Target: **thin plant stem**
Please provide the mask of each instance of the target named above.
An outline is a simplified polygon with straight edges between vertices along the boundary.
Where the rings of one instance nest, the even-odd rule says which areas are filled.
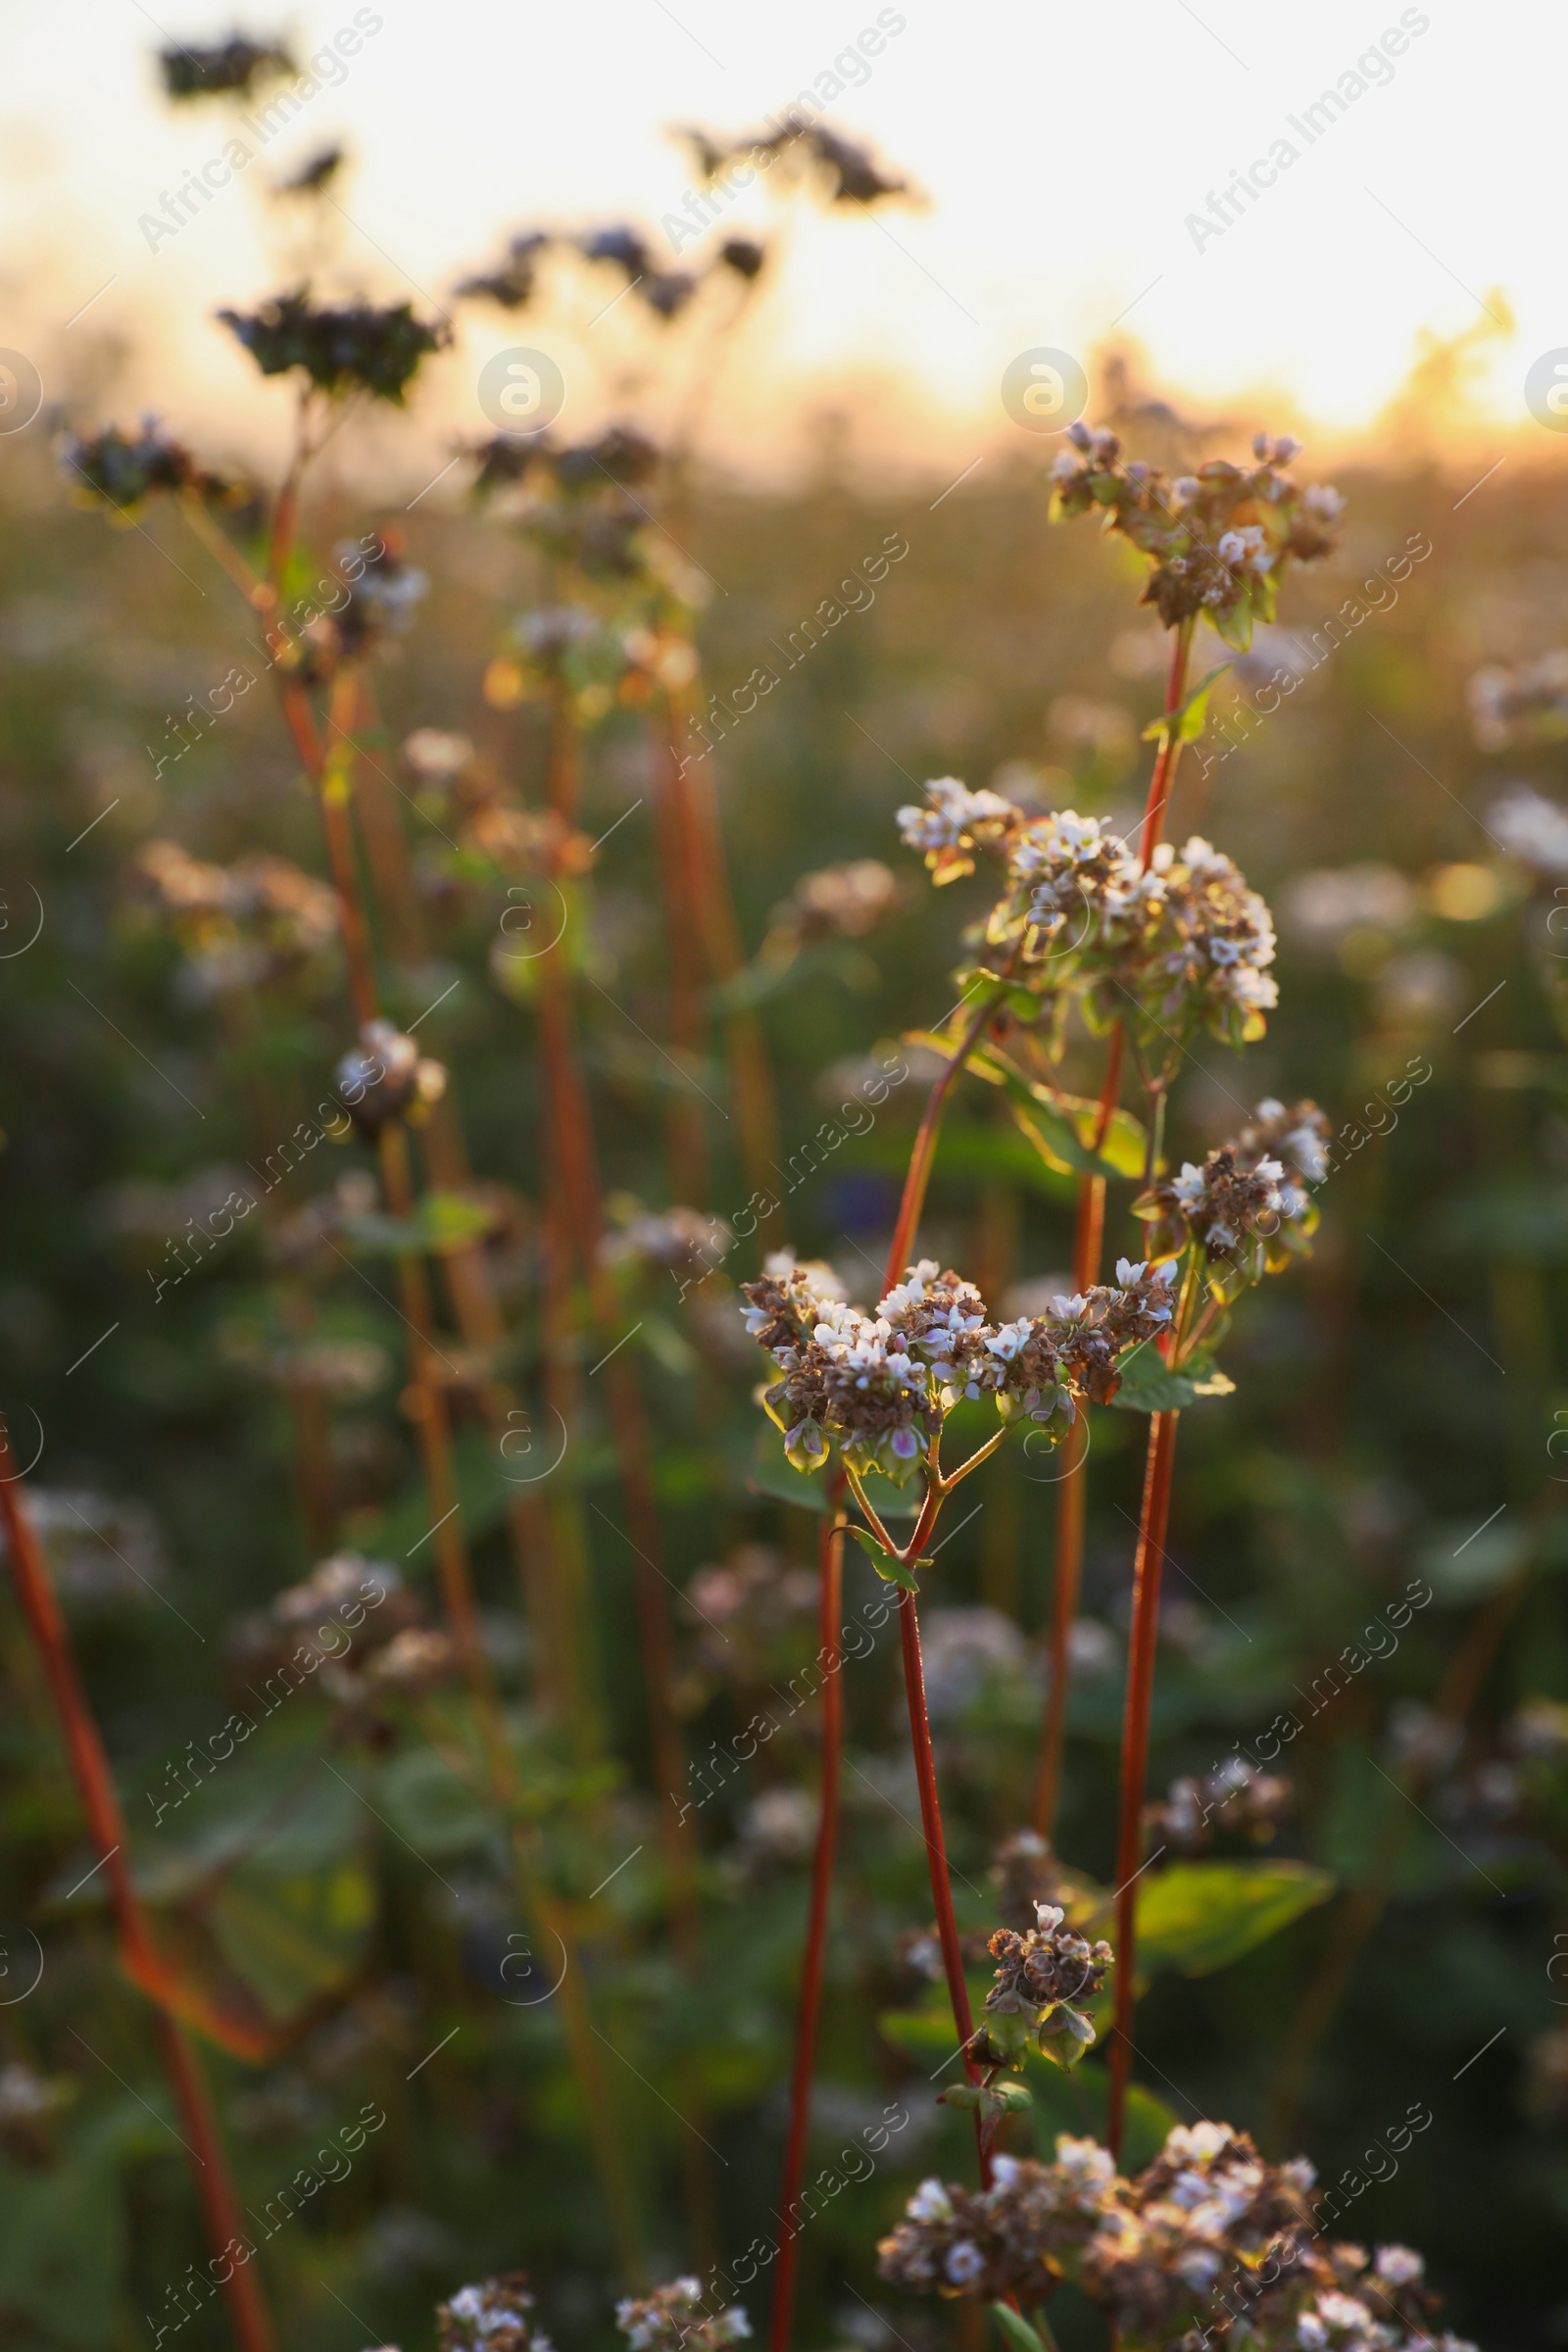
[[[962,2052],[966,2077],[972,2084],[981,2079],[981,2071],[968,2052],[974,2030],[953,1899],[930,1731],[915,1596],[903,1590],[897,1602],[906,1691],[930,1880],[952,2013]],[[975,2131],[982,2188],[990,2186],[992,2161],[980,2112],[975,2112]]]
[[[1052,1618],[1049,1642],[1049,1676],[1032,1813],[1033,1828],[1049,1839],[1054,1839],[1061,1791],[1070,1676],[1070,1634],[1080,1592],[1087,1510],[1088,1411],[1082,1404],[1076,1413],[1085,1434],[1082,1449],[1057,1486]],[[1100,1280],[1106,1193],[1104,1176],[1085,1173],[1079,1180],[1072,1271],[1074,1292],[1084,1293]],[[1156,756],[1140,834],[1140,863],[1146,871],[1160,838],[1182,749],[1174,725],[1166,727]],[[1108,1043],[1095,1129],[1095,1151],[1102,1149],[1119,1095],[1127,1042],[1125,1025],[1118,1020]],[[1163,715],[1171,720],[1185,700],[1195,623],[1187,620],[1176,628],[1166,685]]]
[[[527,1491],[514,1492],[508,1505],[509,1540],[524,1607],[535,1637],[534,1698],[544,1716],[565,1714],[575,1753],[584,1762],[601,1751],[602,1735],[581,1651],[581,1631],[586,1622],[579,1592],[568,1605],[561,1588],[584,1549],[580,1502],[556,1495],[549,1504]],[[394,953],[402,964],[422,968],[427,961],[427,942],[405,833],[388,784],[358,752],[357,737],[348,737],[344,749],[352,767],[354,800],[376,892],[395,916],[392,928]],[[488,1368],[505,1343],[506,1332],[484,1245],[478,1242],[442,1253],[441,1268],[453,1313],[466,1348]],[[466,1192],[469,1184],[468,1164],[451,1085],[420,1134],[427,1179],[446,1191]],[[480,1406],[503,1460],[516,1459],[515,1440],[531,1450],[531,1433],[508,1384],[488,1369],[477,1391]],[[361,673],[355,728],[376,723],[375,702],[369,678]]]
[[[1141,829],[1139,851],[1142,867],[1148,869],[1162,833],[1167,808],[1172,794],[1182,743],[1173,724],[1162,734]],[[1163,713],[1167,720],[1172,719],[1184,701],[1196,622],[1193,616],[1178,624],[1173,645]]]
[[[668,942],[670,1041],[676,1060],[687,1066],[702,1058],[705,1026],[702,1000],[702,925],[693,926],[693,915],[702,903],[703,875],[674,746],[666,727],[655,743],[654,817]],[[692,1089],[672,1097],[666,1121],[671,1177],[676,1199],[701,1207],[706,1193],[706,1142],[701,1100]]]
[[[551,1111],[546,1144],[552,1158],[552,1197],[565,1214],[557,1236],[574,1240],[598,1335],[609,1353],[602,1359],[611,1426],[629,1521],[640,1649],[655,1776],[670,1798],[667,1812],[661,1806],[662,1835],[668,1876],[672,1939],[684,1975],[695,1980],[702,1964],[696,1839],[677,1801],[684,1778],[685,1746],[674,1705],[674,1655],[650,1435],[636,1359],[624,1351],[615,1283],[603,1255],[604,1220],[590,1102],[574,1044],[570,971],[559,943],[540,959],[536,1027]],[[581,740],[565,680],[558,675],[551,693],[548,772],[550,806],[569,824],[575,820],[581,777]],[[694,2247],[705,2266],[714,2250],[715,2201],[704,2144],[695,2132],[684,2134],[680,2152]]]
[[[1135,1561],[1133,1614],[1121,1752],[1120,1809],[1116,1860],[1116,1942],[1114,2037],[1110,2048],[1107,2142],[1113,2156],[1120,2158],[1132,2053],[1132,2025],[1135,2006],[1136,1927],[1143,1804],[1147,1776],[1161,1578],[1179,1414],[1171,1410],[1151,1415],[1144,1494]]]
[[[884,1293],[897,1285],[908,1263],[918,1226],[947,1102],[965,1063],[981,1038],[994,1006],[988,996],[974,1012],[945,1069],[932,1086],[914,1142],[886,1262]]]
[[[24,1500],[23,1484],[4,1425],[0,1422],[0,1507],[19,1602],[40,1658],[89,1830],[102,1850],[102,1863],[126,1972],[154,2003],[156,2038],[180,2119],[203,2221],[215,2263],[244,2239],[241,2212],[203,2070],[168,2000],[169,1980],[130,1876],[125,1829],[102,1739],[86,1697],[46,1560]],[[274,2336],[258,2271],[251,2262],[236,2264],[230,2253],[222,2290],[239,2352],[272,2352]]]
[[[411,1371],[416,1410],[416,1432],[427,1497],[435,1514],[432,1537],[445,1607],[471,1694],[492,1794],[507,1823],[517,1891],[524,1910],[562,1946],[564,1969],[559,1994],[569,2057],[582,2093],[590,2135],[624,2274],[635,2280],[643,2272],[640,2226],[620,2135],[615,2127],[569,1916],[548,1886],[535,1851],[539,1837],[518,1819],[514,1768],[501,1721],[499,1698],[480,1636],[466,1544],[461,1533],[446,1390],[436,1372],[429,1289],[422,1259],[403,1255],[398,1264],[404,1315],[411,1328]],[[361,689],[358,664],[343,662],[332,684],[324,744],[303,689],[291,679],[281,685],[284,713],[305,770],[317,789],[340,916],[356,1017],[362,1026],[377,1017],[379,1004],[350,808]],[[272,602],[297,530],[299,488],[308,453],[302,403],[299,447],[274,514],[268,587]],[[383,1184],[393,1215],[413,1215],[415,1197],[405,1131],[394,1123],[379,1140]]]
[[[671,689],[664,700],[671,804],[687,848],[699,929],[710,976],[718,987],[735,980],[745,968],[746,956],[733,903],[709,753],[693,735],[692,701],[701,699],[700,671],[684,689]],[[742,1161],[749,1184],[765,1189],[772,1177],[779,1147],[779,1125],[771,1068],[760,1024],[752,1007],[733,1004],[722,1015]],[[671,907],[671,919],[679,919],[680,909]]]
[[[779,2209],[783,2222],[771,2305],[769,2352],[788,2352],[794,2318],[799,2233],[794,2216],[805,2168],[821,2003],[828,1917],[838,1830],[844,1713],[840,1642],[844,1523],[839,1501],[842,1478],[830,1490],[830,1510],[819,1534],[818,1654],[823,1676],[818,1820],[813,1853],[809,1910],[803,1959],[789,2116]]]
[[[673,1648],[646,1412],[635,1358],[617,1350],[604,1362],[610,1417],[629,1515],[642,1662],[656,1775],[670,1797],[670,1811],[662,1817],[676,1943],[689,1974],[697,1967],[699,1941],[694,1842],[674,1801],[684,1777],[684,1745],[673,1704]],[[614,1282],[603,1258],[604,1219],[590,1102],[575,1047],[569,971],[559,942],[540,960],[537,1028],[551,1112],[546,1139],[560,1172],[560,1196],[568,1215],[600,1341],[612,1349],[624,1339]],[[580,779],[580,740],[564,681],[558,680],[551,698],[550,803],[569,822],[574,818]]]

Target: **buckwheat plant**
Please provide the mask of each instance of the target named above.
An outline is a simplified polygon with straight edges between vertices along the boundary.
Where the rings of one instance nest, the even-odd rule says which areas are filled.
[[[622,2299],[616,2306],[615,2323],[633,2352],[677,2352],[690,2343],[700,2352],[721,2352],[721,2348],[745,2339],[752,2333],[745,2310],[736,2305],[716,2314],[701,2317],[705,2299],[700,2279],[686,2276],[656,2288],[646,2297]]]
[[[773,1264],[758,1282],[744,1285],[746,1327],[772,1357],[781,1375],[763,1394],[764,1407],[784,1435],[786,1459],[803,1474],[824,1467],[834,1447],[874,1540],[867,1546],[881,1571],[910,1591],[917,1590],[910,1570],[947,1495],[1004,1442],[1007,1422],[1023,1416],[1054,1443],[1067,1433],[1079,1398],[1108,1401],[1119,1386],[1118,1358],[1170,1324],[1172,1272],[1120,1260],[1117,1284],[1055,1302],[1046,1314],[994,1325],[978,1290],[932,1259],[921,1259],[884,1297],[873,1315],[817,1289],[808,1268]],[[915,1537],[902,1548],[890,1539],[861,1482],[874,1471],[900,1485],[919,1471],[925,1485]],[[959,1399],[992,1398],[1004,1425],[956,1467],[944,1471],[940,1456],[945,1422]]]
[[[1118,2173],[1108,2150],[1088,2139],[1058,2136],[1054,2164],[999,2157],[990,2188],[977,2193],[929,2178],[907,2202],[905,2218],[879,2245],[880,2275],[907,2291],[1001,2305],[1006,2340],[1020,2352],[1050,2339],[1020,2315],[1069,2280],[1096,2306],[1126,2352],[1197,2352],[1214,2341],[1270,2352],[1435,2352],[1430,2321],[1438,2299],[1424,2286],[1424,2259],[1409,2247],[1325,2240],[1310,2211],[1313,2169],[1304,2159],[1269,2165],[1248,2137],[1220,2122],[1174,2128],[1154,2162],[1131,2180]],[[1444,2334],[1441,2352],[1472,2352],[1457,2339]]]
[[[965,1065],[1005,1088],[1016,1121],[1052,1166],[1079,1175],[1072,1281],[1080,1298],[1097,1295],[1108,1182],[1141,1173],[1149,1268],[1173,1274],[1171,1320],[1140,1357],[1136,1402],[1151,1415],[1148,1464],[1136,1560],[1118,1846],[1117,2034],[1111,2054],[1110,2146],[1119,2150],[1130,2050],[1136,1896],[1158,1589],[1180,1407],[1231,1386],[1208,1361],[1231,1299],[1264,1273],[1280,1270],[1308,1247],[1316,1212],[1306,1188],[1327,1173],[1326,1129],[1314,1106],[1263,1105],[1243,1136],[1170,1177],[1161,1158],[1167,1096],[1192,1038],[1203,1032],[1236,1049],[1260,1039],[1277,999],[1270,910],[1228,856],[1198,834],[1178,847],[1161,839],[1182,745],[1200,734],[1220,665],[1190,691],[1188,673],[1199,619],[1238,652],[1249,647],[1254,622],[1272,620],[1287,567],[1330,555],[1344,500],[1328,485],[1300,486],[1288,470],[1300,445],[1258,434],[1250,467],[1216,459],[1176,479],[1123,454],[1117,434],[1075,422],[1053,468],[1054,520],[1096,512],[1147,559],[1145,595],[1174,638],[1153,768],[1136,848],[1103,820],[1069,809],[1032,816],[999,794],[942,777],[898,818],[906,844],[921,852],[937,885],[991,865],[1003,887],[989,916],[969,932],[958,1005],[933,1044],[945,1059],[916,1138],[894,1237],[889,1278],[910,1256],[945,1105]],[[1057,1485],[1056,1555],[1048,1690],[1032,1826],[1044,1836],[1054,1827],[1064,1748],[1068,1647],[1082,1562],[1087,1446]],[[1065,1094],[1055,1075],[1075,1023],[1107,1040],[1099,1101]],[[1145,1097],[1141,1123],[1120,1107],[1125,1065],[1130,1059]],[[1099,1398],[1087,1382],[1064,1383],[1059,1409],[1074,1417]]]

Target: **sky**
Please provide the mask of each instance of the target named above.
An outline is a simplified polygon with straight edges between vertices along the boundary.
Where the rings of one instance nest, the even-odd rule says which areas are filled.
[[[802,420],[836,403],[853,414],[861,446],[955,467],[1020,435],[1000,389],[1010,362],[1044,347],[1077,359],[1094,394],[1108,342],[1132,343],[1151,381],[1198,407],[1343,442],[1380,416],[1428,336],[1474,338],[1482,428],[1553,446],[1524,401],[1527,368],[1568,340],[1557,174],[1568,16],[1559,4],[1322,0],[1310,11],[1217,0],[1136,0],[1074,13],[1034,0],[797,0],[786,10],[716,0],[620,0],[552,9],[510,0],[318,0],[283,10],[141,0],[0,0],[7,72],[0,106],[0,344],[32,360],[51,401],[154,405],[179,427],[265,446],[281,433],[282,394],[257,386],[211,314],[297,280],[301,254],[280,252],[261,187],[339,138],[356,159],[329,220],[339,244],[318,284],[434,309],[515,229],[635,220],[673,267],[672,224],[697,180],[671,124],[738,134],[811,90],[833,129],[863,140],[919,187],[919,207],[816,209],[763,181],[738,195],[718,233],[762,233],[775,255],[711,398],[711,442],[728,461],[767,474],[801,447]],[[542,347],[564,369],[567,428],[627,405],[645,362],[666,380],[686,365],[623,305],[588,324],[615,279],[573,291],[564,320],[466,313],[415,416],[393,437],[410,478],[458,432],[483,432],[476,379],[503,347]],[[161,97],[153,53],[166,40],[214,40],[239,25],[253,34],[284,30],[302,60],[350,35],[300,113],[173,235],[148,230],[165,194],[222,152],[235,127],[220,108],[172,111]]]

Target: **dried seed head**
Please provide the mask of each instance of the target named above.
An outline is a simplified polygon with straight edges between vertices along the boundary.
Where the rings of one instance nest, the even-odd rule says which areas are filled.
[[[1004,1927],[990,1936],[989,1950],[998,1963],[994,1985],[986,1998],[986,2010],[997,2017],[1029,2017],[1043,2053],[1050,2039],[1064,2040],[1082,2049],[1094,2042],[1095,2029],[1082,2004],[1098,1996],[1113,1958],[1111,1946],[1102,1939],[1092,1943],[1065,1926],[1061,1907],[1042,1902],[1036,1904],[1036,1927],[1022,1935]]]
[[[357,1130],[373,1141],[392,1120],[401,1117],[418,1125],[446,1090],[445,1065],[421,1054],[414,1039],[398,1031],[391,1021],[377,1018],[362,1026],[359,1046],[340,1060],[334,1077],[338,1095]]]
[[[1204,612],[1227,642],[1245,650],[1255,619],[1273,619],[1280,576],[1288,561],[1312,562],[1331,554],[1343,499],[1326,485],[1302,488],[1285,471],[1301,446],[1290,437],[1256,436],[1250,469],[1215,459],[1174,481],[1141,461],[1122,463],[1117,435],[1079,422],[1067,430],[1071,449],[1062,449],[1053,467],[1054,520],[1099,511],[1106,528],[1127,537],[1147,557],[1152,570],[1143,601],[1153,605],[1169,628]]]

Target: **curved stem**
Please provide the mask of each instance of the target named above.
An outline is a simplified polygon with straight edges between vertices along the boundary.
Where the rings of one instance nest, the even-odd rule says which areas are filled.
[[[845,1464],[844,1472],[856,1500],[864,1514],[872,1533],[890,1555],[901,1559],[904,1555],[887,1531],[878,1513],[865,1495],[857,1474]]]
[[[974,2031],[953,1900],[934,1763],[914,1594],[902,1591],[898,1604],[905,1682],[930,1880],[952,2011],[968,2081],[978,2082],[982,2071],[967,2052]],[[991,2163],[981,2117],[977,2111],[975,2125],[982,2187],[990,2186]]]
[[[1004,1423],[992,1437],[986,1441],[958,1467],[945,1475],[942,1482],[942,1493],[944,1496],[997,1450],[1008,1435],[1010,1424]]]
[[[1135,1563],[1132,1626],[1122,1741],[1119,1829],[1116,1861],[1116,1982],[1114,2037],[1111,2045],[1107,2141],[1113,2156],[1120,2158],[1132,2052],[1131,2032],[1135,2006],[1136,1922],[1143,1804],[1147,1775],[1161,1577],[1179,1413],[1172,1411],[1151,1415],[1144,1494]]]
[[[794,2313],[799,2232],[793,2214],[803,2179],[810,2115],[811,2084],[819,2024],[830,1893],[837,1838],[844,1716],[840,1633],[844,1520],[830,1488],[831,1512],[819,1535],[819,1661],[823,1673],[821,1755],[818,1821],[812,1866],[810,1903],[804,1955],[789,2118],[779,2210],[783,2221],[771,2309],[769,2352],[788,2352]]]
[[[992,1001],[988,996],[975,1012],[949,1063],[932,1087],[915,1139],[889,1250],[884,1279],[884,1293],[901,1281],[917,1229],[947,1101],[966,1060],[980,1039],[992,1010]]]
[[[239,2223],[240,2210],[199,2058],[165,2001],[151,1987],[165,1974],[129,1872],[123,1821],[100,1733],[86,1697],[44,1554],[22,1498],[22,1484],[4,1424],[0,1421],[0,1508],[18,1599],[44,1668],[76,1787],[92,1836],[103,1851],[105,1874],[126,1972],[156,2001],[155,2028],[163,2062],[184,2129],[180,2139],[191,2159],[192,2176],[215,2264],[227,2255],[228,2275],[221,2286],[239,2352],[271,2352],[274,2336],[257,2272],[248,2261],[239,2265],[227,2249],[247,2241]]]

